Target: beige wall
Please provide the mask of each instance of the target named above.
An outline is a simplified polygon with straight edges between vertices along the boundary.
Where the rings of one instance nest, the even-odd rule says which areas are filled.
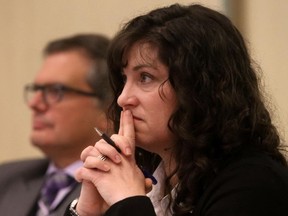
[[[263,71],[266,91],[270,94],[273,104],[272,109],[275,109],[274,119],[279,128],[284,140],[288,141],[288,99],[287,95],[288,89],[288,42],[287,44],[288,36],[288,0],[282,0],[272,1],[270,0],[245,0],[246,4],[243,9],[244,9],[245,15],[243,20],[245,27],[243,31],[250,43],[252,55],[253,55],[255,60],[261,65]]]
[[[30,145],[28,137],[30,129],[30,113],[22,100],[22,89],[26,83],[31,82],[41,63],[41,52],[44,45],[51,39],[81,32],[100,32],[112,37],[122,23],[136,15],[156,7],[176,2],[171,0],[104,0],[24,0],[1,0],[0,13],[0,71],[1,75],[0,84],[0,96],[1,100],[0,117],[2,125],[0,132],[0,162],[4,161],[42,155]],[[287,131],[288,114],[287,103],[284,98],[285,86],[288,75],[284,71],[287,67],[287,54],[288,46],[283,39],[288,37],[287,32],[288,30],[284,12],[288,10],[288,0],[278,0],[277,5],[269,0],[244,0],[242,6],[245,16],[237,10],[237,21],[240,15],[241,20],[239,24],[249,41],[257,60],[262,66],[266,78],[265,82],[276,104],[277,112],[277,124],[284,128],[282,132]],[[206,5],[224,11],[230,1],[218,0],[198,1]],[[192,2],[188,0],[176,1],[185,4]]]

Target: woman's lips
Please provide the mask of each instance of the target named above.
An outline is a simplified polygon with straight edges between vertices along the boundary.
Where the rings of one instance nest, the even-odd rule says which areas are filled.
[[[139,117],[133,115],[133,119],[137,121],[143,121],[143,119]]]

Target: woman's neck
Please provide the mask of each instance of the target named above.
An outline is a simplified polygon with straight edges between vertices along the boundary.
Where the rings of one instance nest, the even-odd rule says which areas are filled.
[[[170,152],[166,151],[165,154],[160,155],[161,158],[163,162],[163,165],[165,173],[166,176],[169,177],[171,176],[170,180],[170,184],[173,188],[178,183],[178,179],[176,174],[175,172],[177,165],[177,164],[173,155],[171,152],[171,150],[168,151]]]

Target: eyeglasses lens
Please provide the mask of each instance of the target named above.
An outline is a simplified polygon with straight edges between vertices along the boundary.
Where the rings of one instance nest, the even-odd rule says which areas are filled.
[[[37,95],[41,96],[42,101],[50,105],[60,101],[62,97],[63,94],[62,89],[56,86],[41,86],[31,85],[27,85],[25,88],[25,95],[24,95],[26,103],[30,103],[36,96]]]

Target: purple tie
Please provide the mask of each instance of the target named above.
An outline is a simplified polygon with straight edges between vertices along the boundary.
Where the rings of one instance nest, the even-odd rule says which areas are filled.
[[[56,171],[58,172],[51,173],[46,179],[44,183],[43,187],[41,191],[41,199],[43,202],[47,207],[47,209],[50,209],[50,207],[57,195],[60,190],[72,185],[76,183],[76,181],[70,176],[60,171]]]

